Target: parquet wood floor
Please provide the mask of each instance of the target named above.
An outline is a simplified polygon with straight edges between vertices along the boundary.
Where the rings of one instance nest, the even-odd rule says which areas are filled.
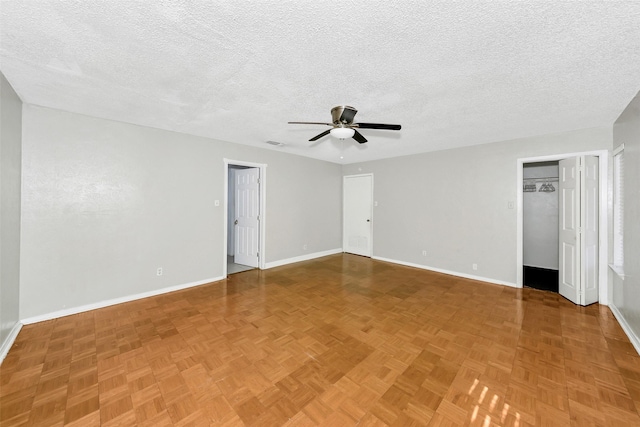
[[[227,280],[24,327],[0,369],[0,426],[209,426],[316,426],[640,426],[640,358],[606,306],[577,307],[553,293],[529,289],[514,289],[376,261],[342,254],[265,271],[255,270],[230,276]]]

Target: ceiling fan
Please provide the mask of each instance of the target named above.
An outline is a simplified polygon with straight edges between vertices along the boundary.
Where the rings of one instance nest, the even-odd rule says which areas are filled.
[[[314,124],[332,126],[332,128],[321,133],[310,139],[309,141],[315,141],[329,134],[339,139],[353,138],[360,144],[366,143],[367,139],[355,128],[365,129],[401,130],[401,125],[392,124],[370,123],[354,123],[353,121],[357,111],[355,108],[348,106],[337,106],[331,109],[331,114],[333,123],[317,122],[287,122],[290,124]]]

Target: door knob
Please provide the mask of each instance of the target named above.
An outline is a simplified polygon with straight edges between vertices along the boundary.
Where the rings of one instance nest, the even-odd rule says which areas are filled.
[[[370,219],[367,219],[367,222],[370,222]]]
[[[236,225],[238,224],[238,220],[236,219],[234,222],[235,226]]]

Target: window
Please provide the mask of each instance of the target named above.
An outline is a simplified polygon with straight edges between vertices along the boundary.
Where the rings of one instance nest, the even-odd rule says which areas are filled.
[[[618,275],[624,279],[624,246],[623,242],[624,234],[624,143],[613,151],[613,245],[613,264],[611,267]]]

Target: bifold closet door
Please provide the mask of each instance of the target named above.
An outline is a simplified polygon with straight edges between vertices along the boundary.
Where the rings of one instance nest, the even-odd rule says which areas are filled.
[[[599,256],[598,231],[598,158],[593,156],[580,156],[561,160],[559,166],[559,293],[563,296],[576,304],[587,305],[598,301],[598,260]]]

